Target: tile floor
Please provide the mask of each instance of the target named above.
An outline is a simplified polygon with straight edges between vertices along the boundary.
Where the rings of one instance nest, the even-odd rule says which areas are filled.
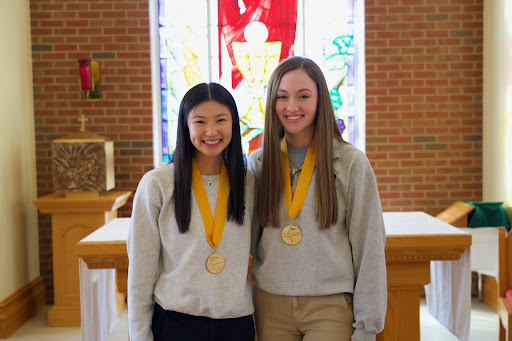
[[[8,338],[5,340],[14,341],[80,341],[81,335],[79,327],[55,327],[51,328],[47,326],[47,312],[49,308],[48,306],[43,309],[34,317],[28,321]],[[469,341],[477,341],[498,340],[498,324],[499,322],[497,314],[484,304],[473,298],[472,307],[470,336]],[[457,339],[433,318],[428,312],[424,301],[422,301],[420,312],[421,327],[421,341],[456,341]],[[127,325],[127,310],[125,309],[120,317],[120,321],[112,333],[109,337],[108,341],[123,341],[128,340]]]

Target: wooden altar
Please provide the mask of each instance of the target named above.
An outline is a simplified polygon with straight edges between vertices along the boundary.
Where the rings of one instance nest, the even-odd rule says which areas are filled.
[[[90,235],[84,238],[76,244],[75,249],[76,254],[86,263],[89,269],[100,269],[113,268],[117,270],[116,274],[118,286],[118,290],[127,296],[128,258],[126,244],[130,222],[130,218],[117,218],[103,226]]]
[[[471,236],[450,225],[422,212],[390,212],[384,214],[387,237],[385,250],[386,254],[388,289],[388,303],[386,320],[383,332],[377,335],[377,340],[393,341],[402,340],[420,341],[420,319],[419,314],[421,289],[430,281],[430,260],[457,260],[471,244]],[[126,292],[126,284],[121,288],[121,281],[125,281],[128,267],[128,260],[126,248],[126,242],[129,226],[129,218],[119,218],[102,227],[76,245],[76,252],[90,268],[118,268],[118,290]]]
[[[123,206],[127,201],[132,191],[110,191],[100,193],[96,198],[81,198],[77,197],[66,198],[65,192],[55,192],[49,195],[41,197],[33,201],[42,213],[50,213],[52,222],[53,281],[55,302],[48,312],[48,326],[81,326],[80,305],[79,268],[78,257],[75,253],[75,246],[77,242],[108,222],[117,217],[117,209]]]
[[[419,312],[421,291],[424,285],[430,283],[430,261],[439,260],[458,260],[467,248],[471,247],[471,235],[466,233],[423,212],[388,212],[384,214],[387,237],[385,252],[386,256],[388,287],[388,305],[384,331],[377,335],[377,340],[393,341],[400,340],[420,340],[420,319]]]

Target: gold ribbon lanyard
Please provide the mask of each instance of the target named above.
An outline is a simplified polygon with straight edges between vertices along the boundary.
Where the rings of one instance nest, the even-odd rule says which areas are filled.
[[[219,254],[216,250],[219,244],[223,234],[227,211],[229,188],[229,180],[226,167],[222,161],[217,201],[216,206],[215,219],[214,219],[202,179],[196,160],[192,159],[192,186],[205,228],[206,236],[208,242],[214,251],[208,258],[206,262],[206,267],[209,272],[215,274],[219,273],[225,268],[225,260],[223,256]]]
[[[301,228],[293,223],[293,221],[297,216],[303,206],[307,192],[312,176],[316,162],[316,139],[314,135],[308,148],[295,192],[292,199],[291,182],[288,151],[286,139],[284,136],[281,143],[281,159],[282,179],[284,199],[289,216],[292,222],[282,229],[282,238],[285,243],[289,245],[296,245],[302,240],[302,232]]]

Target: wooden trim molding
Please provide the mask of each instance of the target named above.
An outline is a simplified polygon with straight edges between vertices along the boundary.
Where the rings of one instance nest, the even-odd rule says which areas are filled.
[[[32,281],[8,297],[0,303],[0,338],[6,338],[44,307],[45,303],[45,290],[42,277],[38,276]]]

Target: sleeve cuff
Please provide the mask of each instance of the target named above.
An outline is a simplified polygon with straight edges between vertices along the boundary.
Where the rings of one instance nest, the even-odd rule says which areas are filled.
[[[352,335],[352,339],[354,339],[358,341],[375,341],[376,339],[376,334],[370,332],[364,331],[366,330],[355,329],[353,334]]]

